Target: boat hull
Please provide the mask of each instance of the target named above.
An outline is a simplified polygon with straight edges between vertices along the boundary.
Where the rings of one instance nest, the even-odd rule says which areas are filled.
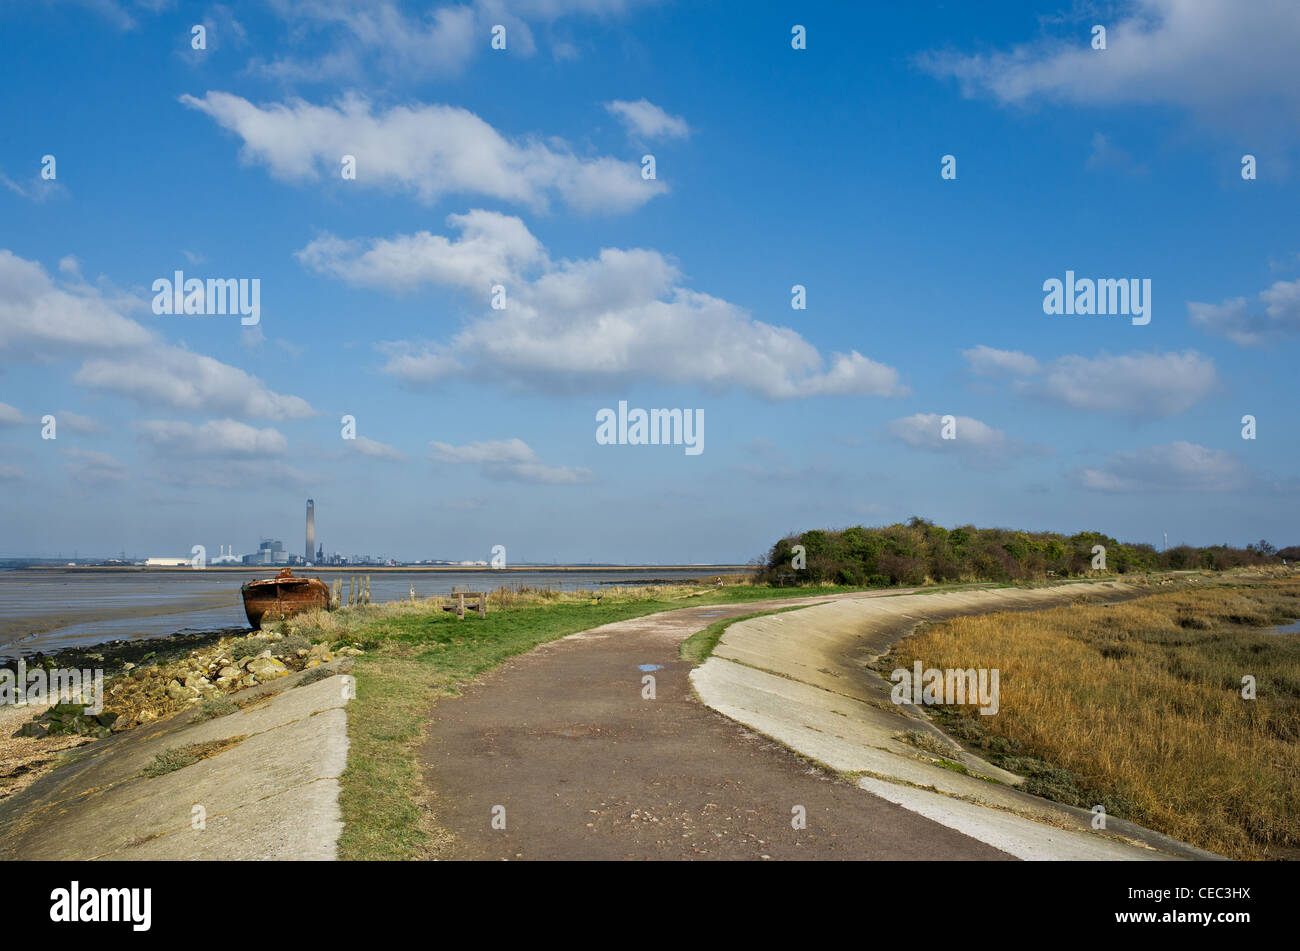
[[[246,615],[250,625],[257,630],[265,625],[312,609],[328,609],[330,601],[329,588],[318,578],[296,578],[286,569],[275,578],[246,583],[241,590]]]

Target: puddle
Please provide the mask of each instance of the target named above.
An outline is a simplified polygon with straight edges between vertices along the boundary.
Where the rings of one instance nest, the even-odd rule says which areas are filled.
[[[663,669],[661,665],[643,664],[638,666],[638,670],[644,672],[648,672]]]
[[[1267,633],[1278,634],[1300,634],[1300,619],[1299,619],[1288,624],[1275,627],[1269,630]]]

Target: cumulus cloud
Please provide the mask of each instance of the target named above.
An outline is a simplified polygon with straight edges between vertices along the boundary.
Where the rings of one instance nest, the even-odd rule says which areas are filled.
[[[652,140],[668,138],[683,138],[689,135],[690,129],[683,117],[670,115],[662,108],[643,98],[636,101],[615,100],[604,104],[607,111],[619,118],[631,136],[644,140]]]
[[[235,367],[206,356],[162,342],[159,336],[126,315],[127,311],[145,306],[138,298],[115,298],[81,281],[75,258],[65,257],[59,264],[66,281],[57,285],[40,263],[23,259],[0,248],[0,355],[43,362],[69,357],[86,357],[74,380],[80,384],[126,396],[152,408],[207,409],[234,415],[299,418],[315,415],[307,401],[273,392],[256,378]],[[76,414],[67,414],[71,431],[94,431],[98,424]]]
[[[345,440],[345,444],[355,453],[372,458],[394,461],[402,461],[406,459],[406,455],[396,448],[384,443],[363,436],[359,436],[354,439]]]
[[[1080,355],[1064,355],[1045,365],[1018,351],[1002,351],[982,346],[962,352],[972,371],[986,377],[1009,379],[1014,390],[1030,398],[1050,400],[1079,410],[1145,418],[1171,417],[1183,412],[1208,395],[1218,383],[1214,361],[1196,351],[1111,354],[1104,352],[1091,358]]]
[[[991,377],[1014,376],[1020,377],[1032,375],[1040,372],[1040,365],[1036,359],[1020,351],[999,350],[983,345],[979,345],[974,348],[961,351],[972,373],[980,376]]]
[[[542,463],[533,449],[520,439],[514,438],[508,440],[475,442],[460,446],[435,441],[430,443],[437,461],[455,464],[475,464],[485,477],[500,480],[546,484],[576,484],[590,481],[592,476],[590,470],[582,468],[548,466]]]
[[[1086,489],[1112,493],[1227,492],[1244,488],[1250,481],[1246,468],[1230,453],[1183,441],[1111,453],[1101,466],[1080,468],[1073,474],[1076,482]]]
[[[287,441],[280,432],[272,428],[258,428],[230,419],[210,420],[198,426],[182,421],[149,420],[137,422],[136,427],[149,442],[162,451],[179,455],[224,457],[231,456],[259,457],[283,455],[287,450]]]
[[[98,421],[88,416],[64,410],[59,410],[54,413],[58,432],[69,432],[75,434],[90,434],[102,432],[104,428]]]
[[[6,403],[0,403],[0,426],[13,426],[22,425],[28,422],[27,418],[20,410]]]
[[[1300,333],[1300,280],[1290,282],[1278,281],[1257,295],[1253,302],[1241,297],[1215,304],[1188,302],[1190,324],[1210,333],[1224,336],[1241,346],[1253,347]]]
[[[62,450],[68,459],[67,469],[71,477],[78,481],[88,484],[100,484],[122,482],[128,478],[127,468],[113,456],[103,452],[73,448]]]
[[[318,49],[310,56],[285,55],[268,62],[257,60],[250,67],[255,72],[286,81],[335,81],[341,79],[361,79],[380,71],[391,80],[408,81],[433,75],[446,76],[461,73],[473,58],[488,50],[492,26],[499,24],[506,28],[507,51],[496,55],[532,56],[538,47],[531,24],[549,25],[570,15],[603,18],[621,15],[639,4],[639,0],[513,0],[508,6],[496,0],[479,0],[429,7],[421,16],[410,13],[393,0],[271,0],[271,8],[290,25],[289,42],[312,41]],[[577,54],[572,45],[560,40],[552,45],[556,58],[569,58]]]
[[[23,259],[6,250],[0,249],[0,351],[43,359],[64,355],[144,345],[151,340],[151,333],[121,312],[119,307],[95,289],[72,283],[57,285],[40,263]]]
[[[964,416],[953,416],[952,439],[942,438],[945,428],[942,414],[933,413],[918,413],[888,422],[886,432],[899,442],[919,450],[958,455],[982,468],[1002,465],[1030,453],[1042,451],[977,419]]]
[[[605,248],[596,258],[553,262],[519,219],[481,210],[447,219],[463,236],[452,240],[424,233],[362,243],[322,236],[298,253],[306,266],[360,285],[406,292],[427,283],[462,290],[483,303],[480,315],[449,341],[434,343],[399,341],[386,343],[387,372],[412,383],[429,383],[453,376],[495,377],[551,390],[589,388],[631,378],[723,388],[738,387],[775,400],[828,395],[906,395],[896,370],[853,351],[824,355],[794,330],[763,323],[728,301],[686,288],[677,266],[654,250]],[[497,281],[507,288],[507,307],[496,311],[487,307],[489,286]]]
[[[1218,381],[1213,360],[1195,351],[1190,350],[1180,353],[1135,353],[1112,355],[1104,353],[1094,358],[1072,355],[1059,358],[1047,369],[1039,391],[1044,395],[1076,409],[1148,417],[1169,417],[1183,412],[1209,394]]]
[[[1134,0],[1127,15],[1076,22],[1069,38],[1040,40],[991,54],[929,53],[920,57],[921,66],[938,76],[955,78],[967,96],[988,95],[1007,105],[1042,100],[1089,105],[1153,104],[1180,107],[1201,116],[1232,123],[1248,118],[1275,127],[1290,124],[1277,115],[1300,117],[1300,84],[1295,83],[1294,64],[1300,60],[1300,37],[1293,0],[1253,0],[1246,15],[1238,0]],[[1107,25],[1107,50],[1092,50],[1090,28],[1095,21]]]
[[[209,357],[175,346],[159,345],[118,356],[94,358],[86,361],[74,377],[76,383],[126,397],[147,408],[164,406],[180,410],[205,410],[255,418],[305,418],[315,414],[307,401],[295,396],[278,394],[268,389],[261,381],[242,370]]]
[[[476,194],[542,209],[557,195],[570,207],[581,212],[615,212],[635,209],[668,189],[660,180],[642,180],[639,164],[607,157],[580,157],[556,139],[508,139],[472,112],[458,107],[434,104],[376,109],[361,95],[347,95],[334,105],[315,105],[299,100],[259,107],[236,95],[209,91],[202,99],[183,94],[179,101],[202,112],[243,140],[242,159],[266,166],[275,177],[288,181],[314,181],[339,175],[341,155],[353,155],[357,164],[355,184],[361,187],[382,187],[411,193],[426,204],[452,193]]]

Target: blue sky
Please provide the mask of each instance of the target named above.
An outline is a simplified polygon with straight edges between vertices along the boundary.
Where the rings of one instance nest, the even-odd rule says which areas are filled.
[[[461,4],[68,2],[25,0],[0,9],[3,136],[0,150],[0,554],[187,554],[193,544],[250,551],[264,535],[301,549],[303,499],[316,498],[317,536],[330,552],[483,559],[500,543],[511,561],[723,562],[751,560],[787,531],[907,519],[1073,531],[1092,528],[1139,542],[1297,542],[1297,430],[1289,399],[1300,331],[1300,243],[1297,234],[1300,8],[1289,2],[1146,0],[1126,3],[834,5],[547,0]],[[596,412],[622,399],[632,407],[703,409],[706,450],[596,443]],[[152,283],[180,268],[187,277],[260,280],[261,319],[154,314]],[[1151,319],[1045,315],[1043,281],[1078,277],[1151,280]],[[1107,49],[1091,49],[1093,25],[1107,26]],[[806,286],[807,309],[791,309],[792,285]],[[941,156],[956,156],[956,179],[941,179]],[[342,154],[357,157],[355,180],[340,175]],[[956,417],[956,439],[941,439],[941,416]],[[1257,439],[1241,438],[1243,415],[1256,416]],[[343,415],[355,416],[357,440],[341,438]],[[204,25],[207,49],[191,49],[193,25]],[[791,49],[794,25],[806,27],[807,49]],[[56,416],[56,439],[41,439],[44,415]],[[1244,154],[1255,155],[1257,178],[1242,179]],[[506,288],[506,308],[489,306],[494,284]],[[495,25],[505,26],[506,50],[490,48]],[[642,155],[654,155],[656,179],[642,178]],[[44,155],[55,156],[56,178],[41,179]]]

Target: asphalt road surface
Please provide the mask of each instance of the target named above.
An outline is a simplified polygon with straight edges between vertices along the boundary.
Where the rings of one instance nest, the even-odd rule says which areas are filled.
[[[440,700],[434,707],[431,734],[423,751],[422,765],[437,824],[452,835],[444,858],[531,860],[699,859],[1010,860],[1007,854],[861,790],[704,706],[693,696],[688,679],[690,666],[677,657],[680,641],[714,621],[772,607],[769,603],[695,607],[608,625],[548,644],[507,662],[456,697]],[[653,677],[654,699],[646,699],[645,676]],[[801,809],[807,827],[795,828]]]

